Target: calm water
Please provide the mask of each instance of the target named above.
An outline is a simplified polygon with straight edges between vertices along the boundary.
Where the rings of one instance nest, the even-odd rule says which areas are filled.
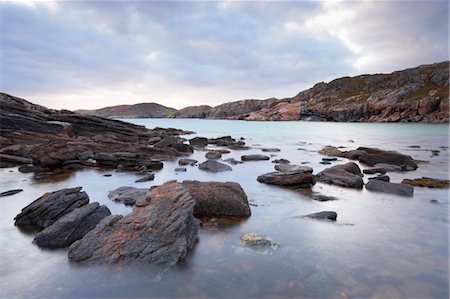
[[[261,297],[332,298],[449,298],[449,191],[415,188],[414,197],[408,198],[331,186],[318,183],[314,186],[313,191],[338,197],[338,201],[318,202],[310,199],[309,195],[258,183],[256,176],[273,170],[274,164],[269,161],[249,162],[234,166],[232,172],[211,174],[190,166],[186,173],[175,174],[176,161],[165,162],[164,169],[157,172],[154,182],[134,183],[138,174],[113,172],[113,177],[104,177],[102,172],[87,170],[56,178],[50,181],[34,180],[32,174],[21,174],[15,168],[0,170],[0,191],[22,188],[24,192],[0,199],[1,210],[0,229],[0,298],[35,298],[194,297],[216,297],[239,298]],[[81,185],[93,201],[97,201],[108,206],[114,214],[127,214],[131,208],[107,200],[108,191],[123,186],[150,187],[172,179],[193,179],[205,181],[235,181],[241,183],[252,205],[252,215],[248,220],[232,225],[210,223],[201,229],[198,243],[186,262],[166,272],[159,281],[155,281],[151,266],[125,266],[86,267],[69,263],[66,250],[43,250],[32,244],[33,235],[22,234],[13,224],[13,218],[22,208],[46,192]],[[128,120],[149,127],[172,127],[195,131],[199,136],[212,137],[231,135],[236,138],[245,137],[247,144],[254,147],[248,151],[235,151],[222,157],[240,158],[241,154],[260,153],[260,147],[277,147],[281,149],[276,158],[287,158],[294,164],[308,161],[315,174],[328,166],[317,163],[323,158],[315,152],[325,145],[344,146],[352,149],[361,146],[372,146],[399,151],[430,163],[420,164],[418,171],[390,174],[391,182],[399,182],[404,178],[428,177],[449,178],[449,156],[447,147],[449,142],[449,129],[447,125],[405,124],[368,124],[293,122],[253,122],[210,120],[140,120]],[[248,231],[266,235],[281,245],[276,251],[253,252],[240,244],[239,237]],[[298,216],[324,210],[337,211],[338,222],[332,223],[296,218]],[[202,163],[204,152],[199,151],[191,156]],[[441,150],[439,156],[432,156],[431,149]],[[420,145],[421,149],[410,149],[410,145]],[[429,203],[433,199],[438,200],[439,204]]]

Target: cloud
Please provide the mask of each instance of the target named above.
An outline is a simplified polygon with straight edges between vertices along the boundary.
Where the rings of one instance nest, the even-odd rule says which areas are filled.
[[[423,2],[392,1],[336,2],[151,2],[23,2],[0,2],[1,47],[0,52],[0,90],[49,106],[57,108],[93,108],[116,104],[154,101],[178,108],[195,104],[215,105],[227,101],[249,98],[289,97],[319,81],[327,81],[337,77],[362,73],[385,72],[448,59],[448,5],[447,1]]]

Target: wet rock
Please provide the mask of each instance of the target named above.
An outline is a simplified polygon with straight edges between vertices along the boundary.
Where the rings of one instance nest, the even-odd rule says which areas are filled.
[[[175,145],[179,143],[183,143],[183,139],[179,137],[174,136],[170,136],[165,138],[153,145],[154,147],[162,149],[170,146]]]
[[[32,159],[23,157],[10,155],[6,154],[0,154],[0,162],[5,165],[10,165],[6,167],[10,167],[16,165],[30,164],[33,162]]]
[[[214,151],[210,151],[205,154],[205,158],[210,159],[220,159],[222,157],[221,153]]]
[[[326,161],[320,161],[319,164],[327,165],[331,165],[333,163]]]
[[[373,168],[375,169],[384,170],[386,174],[386,172],[399,172],[403,171],[402,167],[397,165],[382,163],[378,163],[380,164],[375,164]]]
[[[274,166],[275,170],[282,172],[288,172],[295,173],[293,172],[300,173],[311,173],[313,172],[313,168],[306,166],[295,165],[287,164],[279,164]]]
[[[406,184],[419,187],[436,188],[440,189],[449,188],[449,180],[435,179],[434,178],[422,177],[423,178],[409,179],[404,179],[401,184]]]
[[[320,154],[330,156],[343,157],[345,153],[340,150],[336,147],[332,146],[326,146],[317,152]]]
[[[439,204],[439,201],[434,199],[431,199],[429,202],[433,204]]]
[[[180,159],[178,162],[179,165],[182,166],[188,165],[193,166],[198,162],[197,160],[193,159],[187,159],[183,158],[185,159]]]
[[[404,184],[400,184],[387,182],[379,180],[369,180],[369,181],[366,185],[366,189],[371,191],[375,191],[379,192],[399,195],[404,196],[413,196],[413,192],[414,190],[413,186]]]
[[[74,242],[80,239],[96,226],[102,219],[112,214],[106,206],[101,206],[97,203],[90,203],[74,210],[60,218],[51,225],[47,227],[37,234],[33,242],[42,247],[54,248],[71,246],[70,245]]]
[[[125,204],[126,205],[133,205],[140,199],[146,196],[148,189],[146,188],[137,188],[128,186],[124,186],[111,191],[109,191],[108,196],[109,199],[116,202],[121,202]]]
[[[367,178],[370,180],[379,180],[387,182],[390,182],[390,177],[386,175],[379,175],[375,177]]]
[[[145,182],[149,181],[154,180],[155,176],[155,174],[153,173],[149,173],[147,174],[141,178],[135,181],[137,183],[141,182]]]
[[[233,165],[241,164],[244,162],[237,160],[236,160],[233,158],[227,158],[229,159],[225,159],[224,161]]]
[[[111,174],[105,174],[102,176],[107,177],[111,177],[113,175]]]
[[[330,162],[333,161],[337,161],[337,158],[332,157],[330,158],[324,157],[326,158],[322,158],[322,161]]]
[[[347,163],[342,165],[338,165],[328,168],[317,174],[317,179],[321,182],[329,184],[352,188],[362,188],[363,184],[362,176],[363,176],[358,165],[352,162]]]
[[[257,180],[262,183],[281,186],[289,186],[303,188],[308,188],[315,184],[316,181],[315,176],[309,173],[297,172],[271,172],[257,177]]]
[[[214,149],[207,149],[208,151],[217,152],[221,154],[226,154],[231,153],[231,151],[226,149],[216,148],[212,148]]]
[[[281,150],[277,148],[262,148],[261,151],[264,152],[280,152]]]
[[[64,189],[45,194],[27,206],[14,218],[16,226],[43,229],[57,221],[61,217],[75,209],[88,204],[89,198],[87,194],[83,191],[81,191],[82,187],[78,187],[74,188]]]
[[[276,159],[271,161],[273,162],[271,163],[284,164],[289,164],[290,162],[289,160],[285,159]]]
[[[0,197],[4,197],[14,195],[23,191],[23,189],[15,189],[6,191],[0,193]]]
[[[359,161],[370,166],[374,166],[374,165],[382,163],[395,165],[400,166],[404,166],[404,168],[413,169],[411,170],[417,169],[417,165],[414,160],[411,156],[405,155],[395,151],[390,151],[382,150],[377,148],[359,147],[356,151],[364,152],[357,157]]]
[[[247,150],[251,149],[250,147],[245,145],[234,144],[227,147],[230,149],[235,150]]]
[[[261,249],[267,248],[276,249],[280,246],[272,240],[272,239],[265,236],[254,233],[246,233],[240,237],[240,241],[246,245],[252,248],[257,249]]]
[[[230,136],[223,136],[223,137],[208,139],[208,144],[214,144],[218,146],[229,146],[237,144],[236,140]],[[243,145],[242,143],[241,145]]]
[[[183,186],[186,187],[190,195],[195,200],[194,216],[198,218],[209,217],[236,217],[241,218],[250,216],[251,212],[246,194],[242,188],[238,183],[228,182],[210,182],[188,181],[183,181]]]
[[[22,173],[40,172],[44,172],[49,170],[47,169],[39,166],[33,165],[22,165],[18,167],[18,171]]]
[[[332,211],[321,211],[323,212],[319,212],[306,215],[304,217],[316,219],[321,220],[325,220],[336,221],[337,219],[337,213]]]
[[[245,155],[241,156],[241,160],[244,161],[255,161],[270,160],[270,157],[263,155],[253,154],[255,155]]]
[[[326,201],[331,201],[338,200],[338,198],[332,196],[328,196],[317,193],[313,193],[313,198],[314,200],[323,202]]]
[[[136,203],[131,213],[125,216],[112,215],[105,218],[92,230],[81,239],[70,245],[68,256],[71,261],[90,264],[99,263],[107,264],[114,263],[128,264],[134,262],[157,265],[167,268],[186,258],[194,246],[197,239],[199,227],[199,221],[193,216],[193,212],[195,203],[186,189],[180,184],[174,181],[170,181],[158,187],[152,188],[147,195]]]
[[[203,137],[196,137],[189,140],[189,144],[195,146],[204,147],[208,145],[208,139]]]
[[[371,168],[363,169],[363,173],[366,174],[374,174],[378,173],[380,174],[384,174],[386,173],[386,169],[382,167],[373,167]]]
[[[176,172],[185,172],[188,170],[184,167],[178,167],[173,170]]]
[[[231,171],[232,169],[231,167],[225,164],[218,162],[214,160],[208,160],[204,162],[200,164],[199,164],[198,168],[205,171],[214,172]]]
[[[182,143],[175,143],[171,145],[170,144],[170,148],[172,148],[181,153],[193,153],[194,151],[193,146]]]

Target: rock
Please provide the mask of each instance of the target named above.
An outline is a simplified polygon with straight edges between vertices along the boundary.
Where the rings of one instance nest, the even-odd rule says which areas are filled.
[[[406,184],[419,187],[436,188],[442,189],[447,188],[449,188],[449,180],[436,179],[432,178],[422,177],[423,178],[409,179],[404,179],[401,184]]]
[[[318,181],[325,183],[344,187],[357,188],[362,188],[363,184],[362,176],[363,176],[358,165],[352,162],[347,163],[342,165],[338,165],[328,168],[317,174]]]
[[[184,167],[178,167],[173,170],[176,172],[185,172],[188,170]]]
[[[356,149],[364,154],[359,155],[357,159],[361,162],[370,166],[373,166],[380,163],[396,165],[401,166],[407,170],[406,168],[414,170],[418,167],[414,160],[411,156],[405,155],[395,151],[389,151],[377,149],[377,148],[360,147]]]
[[[375,169],[379,169],[380,171],[384,170],[385,174],[387,172],[399,172],[403,171],[401,166],[390,164],[382,163],[378,163],[380,164],[375,164],[373,168]]]
[[[222,157],[221,153],[213,151],[210,151],[205,154],[205,158],[210,159],[220,159]]]
[[[439,201],[434,199],[431,199],[429,202],[433,204],[439,204]]]
[[[313,198],[314,200],[323,202],[324,201],[331,201],[338,200],[338,198],[332,196],[328,196],[317,193],[313,193]]]
[[[277,148],[262,148],[261,151],[264,152],[280,152],[281,150]]]
[[[55,222],[61,217],[75,209],[88,204],[89,198],[86,193],[81,191],[82,187],[77,187],[75,188],[64,189],[53,192],[46,193],[41,197],[37,199],[23,209],[15,218],[15,225],[21,227],[28,227],[42,229],[47,227]]]
[[[232,136],[223,136],[223,137],[208,139],[208,144],[214,144],[218,146],[228,146],[237,144],[236,140],[231,137]],[[239,144],[242,145],[244,144]]]
[[[189,159],[183,158],[178,161],[178,164],[181,166],[187,165],[194,166],[198,161],[194,159]]]
[[[27,164],[31,164],[33,161],[31,160],[33,159],[16,156],[5,154],[0,154],[0,162],[5,165],[10,164],[10,166]]]
[[[153,145],[162,140],[163,139],[159,136],[157,136],[149,138],[147,142],[149,145]]]
[[[71,261],[88,264],[108,264],[115,263],[128,264],[134,262],[157,265],[167,268],[186,258],[195,245],[199,228],[199,221],[192,215],[195,203],[185,188],[180,184],[174,181],[170,181],[158,187],[152,188],[147,195],[136,203],[131,213],[125,216],[112,215],[105,218],[92,230],[81,239],[70,245],[68,256]]]
[[[439,156],[440,151],[438,150],[431,150],[432,156]]]
[[[417,145],[411,145],[406,147],[411,148],[418,149],[422,147],[418,145]]]
[[[102,176],[107,177],[111,177],[113,175],[111,174],[105,174]]]
[[[224,183],[220,182],[183,181],[183,186],[186,187],[190,195],[195,200],[194,215],[196,218],[211,217],[236,217],[241,218],[250,216],[251,212],[246,194],[242,188],[238,183],[228,182]]]
[[[386,169],[382,167],[373,167],[371,168],[363,169],[363,173],[366,174],[375,174],[377,173],[384,174],[386,173]]]
[[[320,154],[330,156],[343,157],[345,153],[340,150],[336,147],[332,146],[326,146],[317,152]]]
[[[289,160],[285,159],[276,159],[271,161],[273,162],[271,163],[284,164],[289,164],[290,162]]]
[[[109,191],[108,196],[109,199],[113,201],[125,203],[123,204],[127,205],[133,205],[137,202],[136,201],[146,196],[148,189],[144,188],[134,188],[136,187],[123,186],[111,191]]]
[[[196,137],[189,140],[189,144],[195,146],[204,147],[208,145],[208,139],[203,137]]]
[[[370,180],[379,180],[387,182],[390,182],[390,177],[386,175],[379,175],[375,177],[367,178]]]
[[[18,171],[22,173],[41,172],[49,171],[47,170],[49,169],[34,165],[22,165],[18,167]]]
[[[80,160],[87,160],[94,157],[94,153],[90,150],[86,151],[85,151],[77,154],[77,158]]]
[[[309,214],[302,217],[304,217],[316,219],[321,220],[325,220],[336,221],[337,219],[337,213],[332,211],[321,211],[323,212],[319,212],[311,214]]]
[[[183,139],[179,137],[174,136],[170,136],[165,138],[153,145],[154,147],[162,149],[179,143],[183,143]]]
[[[194,151],[193,146],[182,143],[175,143],[170,145],[170,148],[172,148],[181,153],[193,153]]]
[[[322,161],[330,162],[333,161],[337,161],[337,158],[332,157],[330,158],[324,157],[326,158],[322,158]]]
[[[0,197],[2,197],[14,195],[23,191],[23,189],[15,189],[6,191],[0,193]]]
[[[281,186],[289,186],[303,188],[308,188],[315,184],[316,180],[315,181],[315,176],[309,173],[297,172],[271,172],[257,177],[257,180],[262,183]]]
[[[266,160],[270,160],[270,157],[263,155],[253,154],[255,155],[245,155],[241,156],[241,160],[244,161],[257,161]]]
[[[274,166],[275,170],[282,172],[286,172],[307,173],[311,173],[313,172],[313,168],[306,166],[295,165],[287,164],[279,164]]]
[[[333,163],[326,161],[320,161],[319,164],[327,165],[331,165]]]
[[[230,149],[235,150],[248,150],[251,148],[248,146],[236,144],[234,144],[227,147]]]
[[[237,160],[236,160],[233,158],[227,158],[229,159],[225,159],[224,161],[233,165],[241,164],[244,162]]]
[[[413,193],[414,189],[411,185],[392,183],[379,180],[369,180],[369,181],[366,185],[366,189],[372,191],[376,191],[386,193],[399,195],[404,196],[413,196]]]
[[[69,246],[74,242],[80,239],[96,226],[102,219],[112,214],[106,206],[101,206],[97,203],[92,203],[73,210],[69,213],[60,218],[55,222],[38,233],[33,241],[35,243],[41,247],[55,248]]]
[[[280,246],[272,240],[272,239],[265,236],[254,233],[246,233],[240,237],[240,241],[246,245],[255,249],[261,249],[267,248],[276,249]]]
[[[155,174],[153,173],[149,173],[147,174],[141,178],[135,181],[137,183],[141,182],[145,182],[149,181],[154,180],[155,176]]]
[[[232,169],[231,167],[225,164],[218,162],[214,160],[208,160],[204,162],[200,164],[199,164],[198,168],[205,171],[214,172],[231,171]]]

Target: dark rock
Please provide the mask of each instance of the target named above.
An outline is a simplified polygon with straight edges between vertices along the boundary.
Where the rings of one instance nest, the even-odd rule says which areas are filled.
[[[157,136],[149,138],[147,142],[149,145],[153,145],[157,143],[163,139],[159,136]]]
[[[266,160],[270,160],[270,157],[263,155],[253,154],[255,155],[245,155],[241,156],[241,160],[244,161],[257,161]]]
[[[257,177],[257,180],[262,183],[274,185],[285,186],[289,186],[303,188],[308,188],[315,184],[316,180],[315,181],[315,176],[309,173],[295,172],[271,172]]]
[[[15,189],[6,191],[0,193],[0,197],[2,197],[14,195],[23,191],[23,189]]]
[[[231,167],[225,164],[218,162],[214,160],[208,160],[204,162],[200,164],[199,164],[198,168],[205,171],[214,172],[231,171],[232,169]]]
[[[406,184],[419,187],[436,188],[442,189],[447,188],[449,188],[449,180],[436,179],[432,178],[422,177],[423,178],[409,179],[404,179],[401,184]]]
[[[274,166],[275,170],[282,172],[299,173],[311,173],[313,172],[313,168],[306,166],[295,165],[287,164],[279,164]]]
[[[101,220],[111,214],[109,210],[106,206],[101,206],[97,203],[90,203],[74,210],[60,218],[51,225],[47,227],[37,234],[33,242],[42,247],[54,248],[71,246],[70,245],[74,242],[80,239],[96,226]]]
[[[248,150],[251,148],[248,146],[236,144],[234,144],[227,147],[230,149],[235,150]]]
[[[345,153],[340,150],[336,147],[332,146],[326,146],[317,152],[320,154],[330,156],[343,157]]]
[[[418,149],[422,147],[418,145],[417,145],[410,145],[412,146],[408,146],[406,147],[411,148]]]
[[[314,200],[323,202],[326,201],[331,201],[338,200],[338,198],[332,196],[328,196],[317,193],[313,193],[313,198]]]
[[[81,239],[77,241],[70,246],[68,255],[70,260],[74,262],[93,264],[98,263],[117,263],[128,264],[134,262],[159,265],[167,268],[186,258],[196,243],[199,227],[199,221],[192,215],[195,203],[186,189],[180,184],[174,181],[170,181],[158,187],[151,189],[146,197],[136,202],[131,213],[123,217],[114,215],[106,217],[92,230]]]
[[[123,204],[127,205],[133,205],[137,202],[136,201],[146,196],[148,189],[144,188],[137,188],[126,186],[124,186],[111,191],[109,191],[108,196],[109,199],[113,201],[125,203]]]
[[[162,149],[179,143],[183,143],[183,139],[179,137],[174,136],[170,136],[165,138],[153,145],[154,147]]]
[[[196,137],[189,140],[189,144],[195,146],[204,147],[208,145],[208,139],[203,137]]]
[[[329,162],[333,161],[337,161],[337,158],[333,157],[329,158],[325,157],[326,158],[322,158],[322,161],[326,161]]]
[[[223,137],[208,139],[208,144],[214,144],[220,146],[228,146],[237,144],[236,140],[230,136],[223,136]],[[244,144],[239,144],[242,145]]]
[[[320,161],[319,164],[328,165],[333,164],[331,162],[325,161]]]
[[[429,201],[430,203],[435,204],[439,204],[439,201],[434,199],[433,199]]]
[[[363,169],[363,173],[366,174],[375,174],[377,173],[384,174],[386,173],[386,169],[382,167],[373,167],[371,168]]]
[[[404,196],[413,196],[413,192],[414,190],[413,186],[404,184],[400,184],[387,182],[379,180],[369,180],[369,181],[366,185],[366,189],[368,190],[381,192],[386,193],[399,195]]]
[[[198,162],[197,160],[193,159],[187,159],[183,158],[185,159],[180,159],[178,162],[179,165],[182,166],[188,165],[193,166]]]
[[[229,159],[225,159],[224,161],[233,165],[241,164],[244,162],[237,160],[236,160],[233,158],[227,158]]]
[[[85,191],[81,192],[82,187],[75,187],[77,188],[64,189],[53,192],[47,193],[27,206],[14,218],[16,226],[43,229],[57,221],[61,217],[75,209],[88,204],[89,198]]]
[[[77,158],[80,160],[86,160],[90,158],[93,158],[94,157],[94,153],[92,151],[88,150],[89,151],[82,152],[77,154]]]
[[[107,177],[111,177],[113,175],[111,174],[105,174],[102,176]]]
[[[379,175],[375,177],[367,178],[370,180],[379,180],[387,182],[390,182],[390,177],[386,175]]]
[[[431,150],[432,156],[439,156],[440,151],[438,150]]]
[[[264,152],[280,152],[281,150],[277,148],[262,148],[261,151]]]
[[[149,181],[154,180],[155,176],[155,174],[153,173],[149,173],[147,174],[143,177],[135,181],[137,183],[141,182],[145,182]]]
[[[359,161],[370,166],[374,166],[376,164],[382,163],[395,165],[409,167],[413,169],[417,169],[417,165],[414,160],[411,156],[405,155],[395,151],[389,151],[377,149],[378,148],[358,147],[357,151],[365,152],[357,157]]]
[[[283,164],[289,164],[290,162],[289,160],[285,159],[275,159],[277,160],[272,160],[272,163]]]
[[[337,213],[332,211],[321,211],[323,212],[319,212],[311,214],[305,215],[304,217],[316,219],[321,220],[325,220],[336,221],[337,219]]]
[[[32,159],[23,157],[10,155],[4,154],[0,154],[0,162],[3,164],[9,164],[12,166],[17,165],[30,164],[33,162]]]
[[[187,181],[183,181],[183,186],[187,188],[190,195],[195,200],[194,216],[198,218],[209,217],[249,217],[251,213],[246,194],[242,188],[238,183],[228,182],[224,183],[220,182],[209,182]]]
[[[210,159],[220,159],[222,157],[221,153],[214,151],[210,151],[205,154],[205,158]]]
[[[375,164],[373,168],[375,169],[384,170],[386,174],[386,172],[399,172],[403,171],[402,166],[394,165],[393,164],[379,163],[380,164]]]
[[[45,168],[39,166],[33,165],[22,165],[18,167],[18,171],[22,173],[40,172],[44,172],[48,170],[49,169]]]
[[[170,148],[172,148],[176,150],[181,153],[193,153],[194,151],[193,146],[182,143],[175,143],[171,145],[170,144]]]
[[[357,188],[362,188],[363,184],[362,176],[363,176],[358,165],[352,162],[347,163],[342,165],[338,165],[328,168],[317,174],[318,181],[325,183],[344,187]]]
[[[173,170],[176,172],[185,172],[188,170],[184,167],[178,167]]]

